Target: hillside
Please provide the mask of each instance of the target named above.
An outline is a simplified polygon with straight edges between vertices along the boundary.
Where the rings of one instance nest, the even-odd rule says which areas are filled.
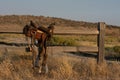
[[[38,25],[43,25],[45,26],[53,22],[57,23],[56,24],[56,26],[65,27],[74,27],[76,30],[77,28],[84,29],[88,29],[86,30],[91,29],[95,29],[97,27],[97,23],[86,22],[82,21],[77,21],[64,19],[60,18],[50,17],[39,16],[25,15],[7,15],[5,16],[0,16],[0,25],[15,24],[16,26],[16,24],[23,27],[24,25],[28,24],[30,20],[32,20]],[[120,35],[120,26],[107,25],[106,32],[106,34]]]

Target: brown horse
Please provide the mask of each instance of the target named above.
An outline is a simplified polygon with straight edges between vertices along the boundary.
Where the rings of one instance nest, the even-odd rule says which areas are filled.
[[[52,37],[53,33],[53,31],[55,23],[51,23],[48,27],[49,28],[41,27],[43,26],[37,27],[31,20],[30,25],[26,25],[23,29],[23,35],[24,33],[27,38],[30,37],[31,39],[31,44],[29,46],[32,52],[32,59],[33,69],[37,68],[35,67],[39,68],[39,72],[40,74],[43,70],[45,74],[46,73],[48,72],[47,60],[48,54],[46,52],[47,47],[46,42],[48,40]]]

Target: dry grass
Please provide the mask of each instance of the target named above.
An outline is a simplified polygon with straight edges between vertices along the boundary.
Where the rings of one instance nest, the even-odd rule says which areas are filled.
[[[97,65],[96,60],[97,59],[91,58],[86,58],[79,56],[78,56],[71,54],[65,53],[61,53],[61,52],[50,55],[49,53],[48,65],[49,67],[49,73],[45,75],[41,75],[33,72],[35,71],[32,70],[31,59],[31,53],[27,53],[23,51],[25,50],[4,49],[6,50],[1,52],[0,59],[0,79],[3,80],[97,80],[119,80],[120,76],[120,63],[118,62],[106,62],[101,65]]]
[[[16,43],[14,42],[19,43],[25,43],[25,36],[21,34],[0,34],[0,42],[12,43]]]

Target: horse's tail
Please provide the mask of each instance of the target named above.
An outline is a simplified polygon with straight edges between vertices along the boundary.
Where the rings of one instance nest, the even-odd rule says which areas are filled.
[[[51,23],[48,27],[48,32],[49,32],[48,36],[48,40],[50,40],[52,38],[54,31],[53,33],[54,27],[54,25],[57,23],[53,22],[55,23]]]

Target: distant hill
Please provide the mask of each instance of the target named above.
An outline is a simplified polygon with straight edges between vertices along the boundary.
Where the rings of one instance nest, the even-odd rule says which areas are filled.
[[[96,28],[97,27],[97,23],[86,22],[82,21],[77,21],[65,19],[52,17],[37,16],[29,15],[6,15],[4,16],[0,16],[0,25],[3,24],[19,24],[17,25],[23,26],[27,24],[27,22],[28,24],[30,20],[32,20],[38,25],[47,25],[53,22],[55,22],[57,26],[66,27],[83,27],[88,29],[91,28]],[[111,34],[116,35],[114,34],[119,35],[120,33],[120,26],[108,25],[107,24],[107,29],[106,30],[107,34]]]

